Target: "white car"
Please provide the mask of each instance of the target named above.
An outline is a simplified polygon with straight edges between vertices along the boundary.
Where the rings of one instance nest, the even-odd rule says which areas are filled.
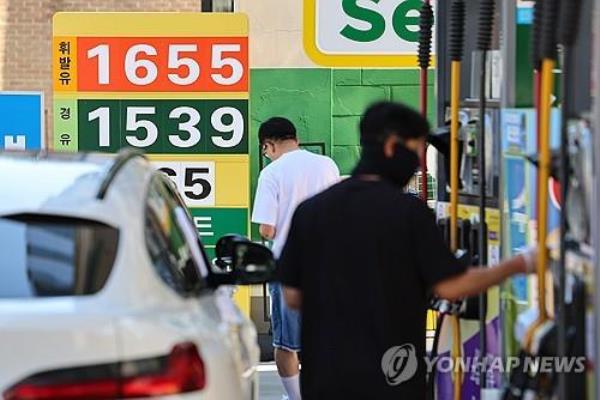
[[[259,359],[256,330],[230,299],[231,285],[258,283],[267,280],[274,267],[271,252],[260,245],[241,240],[228,242],[229,253],[223,258],[231,261],[232,271],[220,273],[210,266],[190,217],[173,184],[163,173],[157,172],[142,155],[125,151],[116,157],[93,155],[0,154],[0,398],[5,400],[92,399],[144,398],[237,400],[258,398],[257,367]]]

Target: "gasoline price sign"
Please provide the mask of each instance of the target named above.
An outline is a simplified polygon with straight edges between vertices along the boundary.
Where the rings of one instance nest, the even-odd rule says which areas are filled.
[[[58,151],[87,151],[116,152],[125,147],[137,148],[148,154],[153,164],[175,182],[192,214],[197,228],[207,247],[213,248],[219,236],[226,233],[248,234],[249,183],[248,102],[249,73],[248,66],[248,24],[246,16],[241,14],[168,13],[57,13],[54,18],[53,62],[54,110],[54,149]]]

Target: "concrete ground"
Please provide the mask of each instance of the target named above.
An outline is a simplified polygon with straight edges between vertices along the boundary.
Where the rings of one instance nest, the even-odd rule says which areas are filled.
[[[261,363],[258,368],[259,372],[259,400],[281,400],[284,393],[284,390],[280,380],[274,363]]]

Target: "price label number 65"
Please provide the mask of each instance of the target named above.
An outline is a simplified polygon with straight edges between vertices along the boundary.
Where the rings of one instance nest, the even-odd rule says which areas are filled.
[[[183,199],[188,207],[208,207],[215,206],[215,162],[161,162],[157,161],[153,163],[155,167],[167,175],[176,185]]]

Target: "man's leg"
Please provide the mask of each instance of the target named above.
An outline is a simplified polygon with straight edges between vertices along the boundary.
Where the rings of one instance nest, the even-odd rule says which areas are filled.
[[[284,387],[290,400],[301,400],[299,376],[299,362],[297,352],[300,348],[299,318],[299,314],[288,309],[284,302],[281,291],[281,287],[278,283],[270,284],[270,288],[272,305],[272,324],[274,353],[276,365]]]
[[[300,400],[301,398],[300,391],[299,372],[299,360],[296,352],[289,351],[278,347],[275,351],[275,362],[284,387],[290,400]]]

